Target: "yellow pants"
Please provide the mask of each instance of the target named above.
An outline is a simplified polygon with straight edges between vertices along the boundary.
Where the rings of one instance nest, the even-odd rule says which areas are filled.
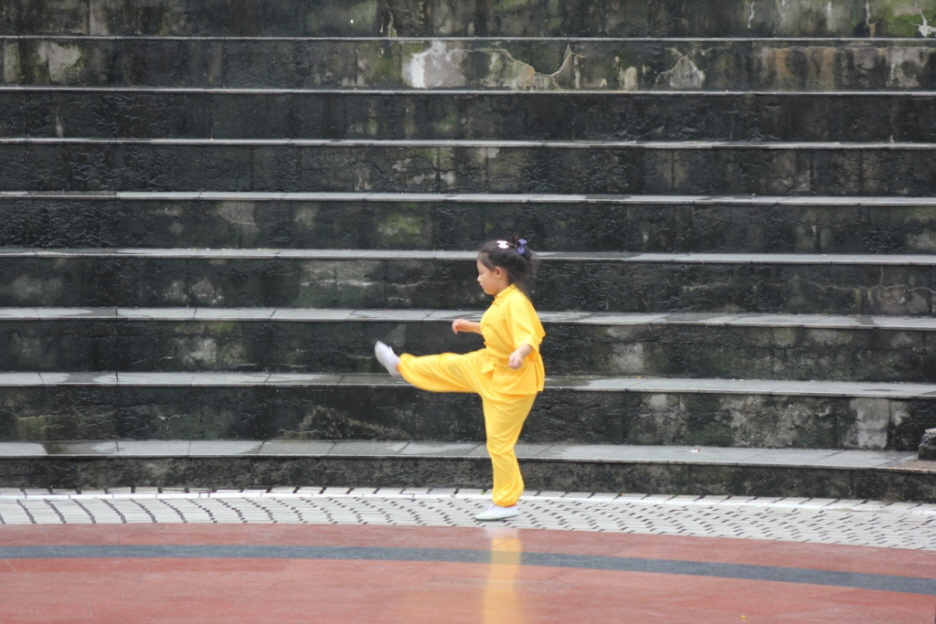
[[[483,350],[466,354],[448,353],[418,357],[401,353],[398,369],[404,379],[420,389],[436,392],[473,392],[481,395],[484,417],[487,449],[492,462],[493,476],[492,500],[498,506],[512,506],[519,500],[524,488],[524,484],[514,449],[525,421],[533,405],[536,395],[506,395],[498,393],[492,386],[492,374],[482,372],[488,357]]]

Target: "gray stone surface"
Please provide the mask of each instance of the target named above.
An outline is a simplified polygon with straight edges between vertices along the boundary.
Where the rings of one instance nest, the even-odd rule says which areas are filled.
[[[309,441],[287,440],[253,441],[158,440],[128,441],[123,440],[57,444],[44,451],[42,445],[5,442],[0,443],[0,453],[8,457],[26,457],[52,455],[89,455],[118,456],[126,458],[156,456],[240,456],[245,454],[322,456],[327,455],[487,457],[483,443],[380,441]],[[906,452],[821,449],[782,449],[658,446],[537,444],[522,443],[516,448],[519,457],[574,461],[593,460],[617,462],[724,464],[750,465],[773,464],[788,466],[836,466],[844,468],[881,468],[897,466],[914,458]]]
[[[263,442],[261,447],[259,453],[263,455],[318,455],[331,453],[335,445],[334,441],[311,440],[268,440]]]
[[[484,444],[472,443],[449,443],[413,442],[408,444],[401,450],[401,454],[408,455],[433,456],[464,456],[478,453],[477,451],[484,448]],[[518,448],[518,455],[520,451]]]
[[[336,442],[331,448],[330,454],[347,456],[370,455],[397,455],[403,452],[407,446],[407,442],[387,441],[383,441],[365,442],[353,440]]]
[[[187,440],[121,440],[116,443],[118,448],[117,452],[119,456],[133,457],[158,456],[185,456],[189,455],[191,446],[191,441]]]
[[[0,456],[5,457],[17,457],[42,456],[46,455],[46,451],[43,445],[39,443],[29,443],[7,442],[5,443],[0,443]]]

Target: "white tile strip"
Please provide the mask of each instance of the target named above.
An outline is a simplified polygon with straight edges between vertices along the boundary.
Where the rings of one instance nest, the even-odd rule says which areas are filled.
[[[936,505],[856,500],[706,496],[708,497],[602,493],[528,492],[521,501],[521,515],[506,522],[513,528],[735,538],[863,546],[936,551]],[[271,490],[131,491],[68,492],[26,491],[9,488],[0,490],[0,525],[143,523],[227,523],[358,524],[398,526],[479,527],[472,516],[489,501],[488,494],[480,490],[360,488],[298,488],[282,487]]]

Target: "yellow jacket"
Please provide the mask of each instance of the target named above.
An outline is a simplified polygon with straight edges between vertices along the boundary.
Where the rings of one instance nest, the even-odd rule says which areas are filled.
[[[486,360],[482,365],[481,373],[492,373],[491,389],[501,394],[534,394],[544,389],[545,370],[539,347],[546,334],[531,302],[516,285],[510,285],[498,294],[481,319],[481,330],[485,343]],[[519,369],[511,369],[507,363],[509,355],[524,343],[534,348]]]

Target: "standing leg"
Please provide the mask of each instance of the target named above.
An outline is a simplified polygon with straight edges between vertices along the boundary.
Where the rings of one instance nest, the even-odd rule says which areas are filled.
[[[525,488],[515,451],[515,447],[525,421],[537,395],[519,395],[500,400],[483,399],[483,404],[487,442],[487,449],[491,459],[493,472],[493,490],[492,495],[493,503],[500,507],[510,507],[516,504]]]

